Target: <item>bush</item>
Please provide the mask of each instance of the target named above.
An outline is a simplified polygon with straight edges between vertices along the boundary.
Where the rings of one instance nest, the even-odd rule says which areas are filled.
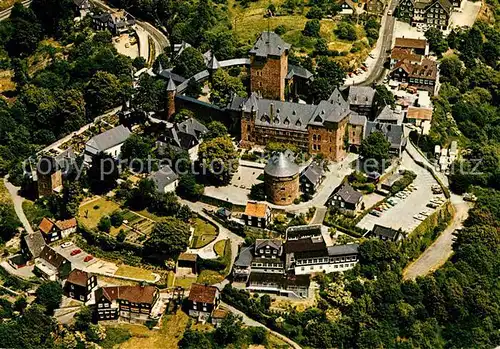
[[[320,27],[320,21],[317,19],[312,19],[314,20],[309,20],[305,25],[303,32],[302,30],[303,35],[311,37],[319,37]]]
[[[104,232],[109,233],[112,225],[111,222],[110,218],[107,216],[103,217],[102,217],[99,222],[97,227],[100,231]]]
[[[279,25],[275,28],[274,32],[279,35],[282,35],[286,33],[287,31],[286,27],[283,25]]]
[[[339,39],[353,41],[357,40],[357,34],[356,29],[353,24],[346,22],[340,22],[338,25],[337,30],[336,28],[335,33]]]
[[[122,225],[124,219],[123,218],[123,213],[120,211],[116,211],[111,214],[110,219],[111,225],[114,227],[118,227]]]
[[[251,342],[251,343],[259,345],[265,345],[267,341],[266,332],[265,328],[259,327],[250,327],[249,329],[248,327],[248,332]]]

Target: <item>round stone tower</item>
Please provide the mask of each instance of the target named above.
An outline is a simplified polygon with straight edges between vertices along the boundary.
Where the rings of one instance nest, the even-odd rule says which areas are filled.
[[[279,205],[290,205],[299,195],[299,167],[293,162],[286,157],[284,153],[278,153],[270,159],[264,169],[264,179],[267,201]]]

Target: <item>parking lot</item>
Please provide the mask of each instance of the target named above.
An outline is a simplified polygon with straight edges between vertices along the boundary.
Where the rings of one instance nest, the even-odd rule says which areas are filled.
[[[91,256],[89,254],[74,244],[64,248],[60,245],[53,248],[59,253],[72,263],[72,268],[76,268],[81,269],[87,268],[97,262],[97,259],[94,257],[87,262],[84,261],[87,256]],[[81,250],[81,252],[72,256],[71,253],[76,250]]]
[[[438,184],[428,171],[422,168],[415,163],[405,151],[402,158],[402,166],[406,169],[410,170],[418,175],[412,184],[419,189],[413,191],[404,199],[394,198],[395,206],[388,205],[389,208],[381,213],[380,218],[371,214],[367,214],[357,225],[358,227],[370,230],[377,224],[395,229],[402,229],[403,231],[410,232],[419,225],[421,221],[413,217],[423,211],[431,212],[435,210],[425,206],[435,197],[432,191],[431,187]]]

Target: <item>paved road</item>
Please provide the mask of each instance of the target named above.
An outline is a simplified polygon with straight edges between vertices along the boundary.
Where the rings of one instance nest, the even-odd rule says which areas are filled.
[[[440,267],[449,259],[453,252],[452,248],[453,240],[453,232],[457,229],[461,228],[463,223],[467,217],[470,206],[467,202],[454,203],[454,205],[456,212],[454,218],[451,223],[441,234],[431,246],[425,250],[421,256],[404,270],[403,275],[403,279],[414,279],[419,276],[424,276],[434,271]]]
[[[25,230],[29,233],[33,233],[33,230],[28,220],[25,215],[23,210],[22,205],[25,199],[18,194],[20,187],[17,187],[8,181],[8,175],[4,177],[4,183],[11,197],[14,204],[15,211]]]
[[[180,203],[187,205],[190,209],[206,219],[215,225],[219,228],[219,233],[215,241],[201,249],[190,249],[191,252],[196,253],[197,250],[202,250],[200,254],[201,256],[206,255],[206,251],[210,250],[213,251],[213,245],[218,241],[222,240],[229,239],[231,243],[231,249],[232,255],[231,262],[231,266],[230,270],[232,269],[232,265],[237,257],[239,247],[244,241],[244,239],[229,230],[214,220],[204,212],[203,213],[203,208],[212,208],[212,207],[201,202],[193,202],[181,199],[179,199]],[[208,257],[215,257],[215,253],[208,255]]]
[[[221,305],[225,308],[226,308],[234,314],[242,317],[242,321],[245,325],[253,327],[262,327],[287,343],[292,347],[296,349],[301,349],[301,346],[287,337],[277,332],[272,330],[264,325],[250,318],[245,314],[239,310],[227,304],[228,303],[221,302]]]
[[[327,208],[325,207],[317,207],[314,215],[309,224],[322,224],[326,215],[327,211]]]
[[[393,34],[395,21],[395,17],[387,15],[387,11],[391,10],[393,14],[398,2],[397,0],[392,0],[387,7],[381,24],[382,26],[380,36],[382,37],[382,41],[379,49],[380,49],[376,62],[375,62],[372,70],[368,76],[365,80],[361,82],[355,83],[355,85],[370,86],[378,81],[382,80],[385,69],[384,67],[384,63],[387,59],[388,55],[387,51],[391,49],[392,47]]]

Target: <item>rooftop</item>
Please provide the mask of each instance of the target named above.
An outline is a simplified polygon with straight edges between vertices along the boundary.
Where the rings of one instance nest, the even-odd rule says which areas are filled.
[[[336,256],[352,254],[357,254],[358,252],[359,245],[357,244],[346,244],[344,245],[337,245],[328,247],[328,255],[331,256]]]
[[[188,299],[193,302],[198,302],[210,304],[215,304],[216,297],[218,290],[215,286],[211,286],[200,284],[194,283],[191,287]]]
[[[144,303],[151,304],[154,302],[157,289],[155,286],[142,286],[138,285],[136,286],[121,286],[103,287],[97,290],[96,291],[96,299],[100,299],[102,295],[103,296],[110,301],[117,300],[124,300],[128,301],[132,303]]]
[[[264,168],[264,173],[272,177],[282,178],[285,177],[291,177],[297,175],[299,172],[299,166],[292,162],[286,157],[284,153],[280,152],[272,156],[269,160]]]
[[[375,224],[372,230],[372,233],[377,236],[380,235],[392,240],[396,240],[400,232],[397,230],[387,227],[376,224]]]
[[[274,32],[266,31],[267,32],[262,32],[254,44],[253,48],[248,52],[252,55],[255,55],[259,57],[276,56],[280,56],[290,49],[291,45],[282,40],[280,36]]]
[[[335,193],[334,195],[336,195],[340,196],[343,201],[348,203],[357,204],[362,197],[362,194],[355,190],[350,184],[346,183],[343,183]]]
[[[23,238],[33,258],[35,258],[39,257],[46,243],[40,231],[36,231],[31,234],[24,235]]]
[[[399,37],[397,38],[396,38],[394,47],[399,48],[404,48],[421,49],[425,49],[427,44],[427,41],[423,39],[403,38]]]
[[[86,145],[91,147],[99,151],[104,151],[111,148],[115,146],[123,143],[131,134],[130,130],[122,125],[116,127],[102,133],[91,138],[86,144]]]
[[[89,273],[88,272],[77,269],[73,269],[68,276],[67,281],[67,282],[85,287],[87,286],[87,283],[88,279],[93,275]]]
[[[407,113],[407,118],[410,119],[428,120],[432,120],[433,111],[432,108],[427,108],[409,106]]]
[[[264,218],[267,216],[267,212],[268,206],[264,203],[251,202],[247,202],[247,204],[245,210],[245,214],[248,216],[255,217]]]
[[[317,224],[313,225],[308,225],[292,226],[286,229],[286,238],[287,240],[292,239],[296,239],[313,237],[317,237],[322,235],[321,229],[321,225]]]

